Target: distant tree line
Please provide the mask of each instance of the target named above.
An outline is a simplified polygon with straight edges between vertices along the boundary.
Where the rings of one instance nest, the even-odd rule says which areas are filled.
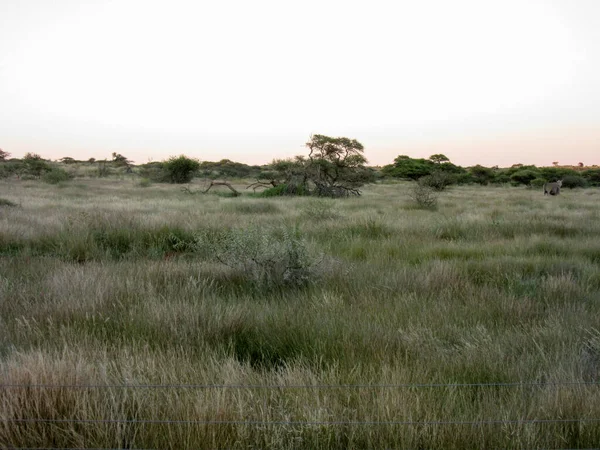
[[[199,160],[182,155],[158,162],[151,162],[135,166],[125,155],[113,152],[110,159],[98,160],[91,158],[85,161],[66,156],[55,162],[49,161],[34,153],[27,153],[22,159],[10,158],[10,153],[0,149],[0,177],[16,176],[22,178],[43,179],[50,182],[66,181],[71,178],[77,165],[95,168],[87,174],[101,177],[134,172],[153,182],[186,183],[197,177],[213,180],[220,179],[237,179],[256,180],[252,185],[268,187],[264,195],[311,195],[342,196],[359,194],[362,185],[380,179],[418,180],[422,184],[441,190],[450,185],[471,184],[505,184],[539,187],[548,182],[563,179],[563,188],[600,186],[600,168],[584,169],[582,162],[576,167],[560,167],[556,161],[552,167],[516,164],[508,168],[478,166],[462,167],[454,164],[444,154],[435,154],[427,158],[415,158],[405,155],[398,155],[392,163],[378,170],[368,167],[362,144],[353,139],[314,135],[306,144],[309,154],[276,161],[265,165],[250,165],[225,159],[216,162]]]
[[[453,164],[443,155],[432,155],[429,159],[417,158],[401,155],[394,159],[394,163],[383,167],[380,173],[385,177],[410,180],[423,180],[434,187],[455,184],[503,184],[522,185],[536,187],[542,186],[546,182],[563,179],[563,187],[570,188],[592,186],[600,186],[600,168],[593,168],[585,170],[577,170],[566,167],[537,167],[533,165],[527,165],[515,164],[509,168],[487,167],[480,165],[464,168]]]

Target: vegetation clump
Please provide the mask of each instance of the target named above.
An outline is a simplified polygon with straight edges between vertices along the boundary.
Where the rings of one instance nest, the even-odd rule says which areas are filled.
[[[18,206],[18,205],[10,200],[4,198],[0,198],[0,207],[14,207]]]
[[[179,157],[172,157],[163,164],[163,168],[167,172],[169,181],[178,184],[189,183],[193,178],[195,172],[199,169],[200,165],[199,161],[195,159],[189,158],[181,154]]]
[[[423,182],[419,181],[412,186],[409,195],[411,199],[412,199],[416,208],[421,209],[433,210],[437,209],[438,203],[438,195],[435,191],[435,189]]]
[[[59,167],[54,167],[45,173],[42,178],[43,181],[50,184],[57,184],[71,180],[72,176],[68,172],[63,169]]]
[[[212,235],[200,234],[197,239],[197,245],[205,253],[213,255],[219,262],[257,286],[264,288],[283,287],[283,286],[302,287],[314,281],[318,275],[317,267],[318,260],[298,231],[285,228],[280,229],[255,225],[241,229],[235,228],[216,236]]]
[[[363,154],[364,148],[362,144],[356,140],[343,137],[335,138],[318,134],[312,136],[306,146],[309,150],[308,156],[298,156],[292,159],[282,160],[275,160],[272,165],[273,173],[273,179],[269,182],[273,187],[268,189],[264,192],[264,196],[287,195],[310,195],[335,198],[353,196],[359,196],[361,187],[365,184],[374,181],[375,177],[374,171],[365,166],[367,161]]]

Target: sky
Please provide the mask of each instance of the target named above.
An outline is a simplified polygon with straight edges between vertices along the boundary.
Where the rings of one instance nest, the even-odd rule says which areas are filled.
[[[354,138],[362,143],[370,165],[388,165],[397,156],[426,157],[441,152],[458,165],[567,164],[600,164],[600,0],[360,0],[241,0],[0,0],[0,148],[18,158],[31,151],[51,160],[63,157],[108,159],[116,151],[140,164],[182,154],[209,162],[226,158],[255,165],[306,153],[305,144],[313,133]]]

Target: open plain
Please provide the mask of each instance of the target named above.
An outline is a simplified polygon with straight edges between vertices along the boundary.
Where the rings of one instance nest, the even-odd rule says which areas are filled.
[[[201,186],[192,184],[188,193],[173,185],[141,186],[132,179],[78,179],[66,184],[50,185],[38,181],[0,180],[0,196],[16,205],[0,204],[0,447],[229,448],[584,448],[598,445],[600,437],[600,188],[563,190],[559,196],[544,196],[541,189],[476,186],[454,187],[440,194],[437,209],[420,209],[410,198],[411,183],[367,185],[361,197],[338,200],[307,198],[261,198],[248,194],[233,198],[221,193],[200,194]]]

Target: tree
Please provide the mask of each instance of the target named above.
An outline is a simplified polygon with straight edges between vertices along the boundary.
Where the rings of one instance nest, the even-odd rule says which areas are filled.
[[[393,164],[384,166],[382,173],[389,176],[408,179],[416,180],[424,176],[430,175],[436,168],[436,164],[429,160],[421,158],[415,159],[405,155],[400,155],[395,158]]]
[[[437,164],[439,164],[451,161],[445,155],[441,154],[435,154],[428,157],[430,158],[428,159]]]
[[[306,145],[310,151],[308,156],[297,156],[291,159],[274,160],[270,167],[273,178],[262,183],[259,179],[259,184],[270,184],[274,187],[264,192],[265,196],[278,195],[312,195],[334,197],[344,197],[352,195],[360,195],[360,188],[366,183],[373,181],[375,177],[373,170],[364,165],[367,161],[363,154],[364,148],[362,144],[356,140],[343,137],[334,138],[323,135],[312,135]]]
[[[495,176],[494,170],[480,165],[477,165],[470,168],[469,171],[474,182],[482,185],[486,185],[490,182],[494,180]]]
[[[314,193],[319,196],[339,197],[351,195],[360,195],[360,189],[365,183],[373,180],[373,173],[365,165],[367,161],[363,154],[364,148],[362,144],[356,140],[343,137],[335,138],[318,134],[312,136],[306,144],[309,150],[309,157],[305,161],[306,176],[315,186]]]
[[[124,156],[113,151],[112,156],[112,161],[115,166],[120,167],[125,166],[129,166],[132,162],[129,160]]]
[[[7,152],[0,149],[0,161],[6,161],[10,155],[11,154]]]
[[[182,155],[178,157],[172,157],[163,164],[163,168],[167,171],[169,181],[172,183],[189,183],[192,179],[194,174],[200,167],[200,162],[196,159],[192,159]]]
[[[44,173],[50,170],[50,168],[46,161],[38,154],[32,153],[28,153],[23,157],[22,161],[24,165],[25,172],[32,176],[39,177]]]

